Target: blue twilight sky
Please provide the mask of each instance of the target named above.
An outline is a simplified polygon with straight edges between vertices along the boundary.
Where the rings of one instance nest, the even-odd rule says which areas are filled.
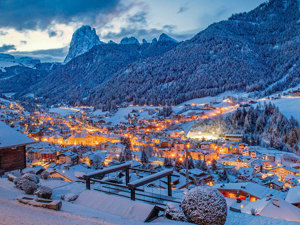
[[[102,41],[106,42],[110,40],[117,42],[122,38],[126,36],[136,36],[140,41],[144,38],[149,41],[159,36],[163,31],[178,40],[185,40],[190,38],[214,22],[226,19],[234,13],[245,12],[253,9],[265,1],[261,0],[0,0],[0,53],[29,54],[38,56],[42,55],[56,58],[58,60],[62,59],[65,55],[73,33],[81,25],[86,24],[96,28],[97,33]]]

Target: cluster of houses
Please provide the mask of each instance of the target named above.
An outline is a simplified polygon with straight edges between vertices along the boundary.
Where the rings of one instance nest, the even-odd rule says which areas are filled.
[[[124,120],[114,125],[106,122],[109,115],[98,115],[88,108],[65,116],[56,113],[42,112],[27,113],[20,105],[5,101],[1,101],[0,119],[5,122],[0,123],[0,172],[16,169],[35,170],[37,174],[46,169],[53,178],[57,178],[71,182],[77,180],[80,173],[85,173],[118,163],[125,159],[131,161],[132,167],[139,168],[145,168],[158,171],[165,167],[173,166],[176,170],[172,179],[173,189],[183,192],[189,187],[205,184],[214,186],[227,198],[241,201],[246,208],[246,203],[258,201],[274,196],[285,200],[279,204],[292,204],[300,209],[300,158],[294,154],[255,146],[249,146],[241,142],[241,134],[229,134],[219,139],[211,141],[200,141],[187,139],[185,126],[181,126],[204,116],[203,113],[194,113],[176,114],[166,118],[159,116],[158,110],[149,109],[133,110],[125,116]],[[7,135],[1,132],[2,125],[4,130],[20,131],[33,139],[24,136],[15,138],[21,142],[6,143],[2,142],[2,135]],[[157,187],[165,188],[167,182],[157,183]],[[186,158],[193,161],[193,165],[186,163]],[[207,111],[214,108],[209,105],[205,105]],[[149,115],[149,118],[140,118],[141,114]],[[128,153],[128,148],[131,155],[128,159],[124,155]],[[239,208],[233,205],[234,209],[242,210],[240,202]],[[137,172],[136,177],[145,175]]]

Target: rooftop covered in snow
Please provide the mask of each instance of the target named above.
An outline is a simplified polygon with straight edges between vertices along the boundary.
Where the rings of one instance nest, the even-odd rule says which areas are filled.
[[[35,142],[35,141],[25,135],[13,128],[12,128],[4,123],[5,122],[0,122],[0,149],[16,146],[30,144]]]

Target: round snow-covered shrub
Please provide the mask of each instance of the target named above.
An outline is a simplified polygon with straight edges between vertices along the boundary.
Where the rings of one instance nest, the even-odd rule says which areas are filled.
[[[41,174],[41,178],[45,180],[47,180],[49,178],[50,174],[49,172],[45,170],[45,172],[44,170]]]
[[[14,181],[15,186],[19,189],[21,189],[22,184],[24,180],[28,180],[27,179],[22,177],[17,177],[19,178],[15,178]]]
[[[185,215],[179,205],[171,203],[168,203],[166,208],[165,211],[165,216],[169,219],[183,221],[188,221],[187,217]]]
[[[50,199],[52,195],[52,189],[46,186],[40,186],[35,192],[34,194],[38,195],[38,197],[43,198]]]
[[[21,189],[27,194],[33,194],[37,188],[37,184],[34,182],[30,180],[26,179],[22,180],[22,181],[20,185]]]
[[[63,195],[62,194],[61,199],[68,202],[72,201],[75,201],[79,196],[77,194],[69,193],[67,194]]]
[[[39,184],[39,179],[37,175],[30,173],[25,173],[22,177],[27,179],[37,184],[38,182]]]
[[[181,206],[185,215],[189,218],[188,219],[199,225],[224,225],[226,220],[227,212],[227,206],[226,201],[222,194],[216,189],[212,188],[208,186],[201,186],[194,188],[187,193],[181,202]]]

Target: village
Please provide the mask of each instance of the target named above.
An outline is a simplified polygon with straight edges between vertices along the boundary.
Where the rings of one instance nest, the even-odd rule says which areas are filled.
[[[139,199],[148,202],[156,198],[156,203],[164,205],[169,201],[177,203],[187,191],[193,187],[201,185],[208,185],[217,188],[226,198],[227,203],[232,211],[253,214],[255,206],[252,202],[279,197],[288,211],[292,204],[300,209],[300,157],[293,153],[285,152],[274,149],[248,145],[243,142],[242,134],[200,134],[191,130],[195,122],[212,117],[232,112],[241,106],[246,107],[257,102],[252,100],[244,99],[235,102],[230,98],[223,98],[197,104],[186,104],[175,107],[135,106],[130,105],[122,106],[117,113],[102,112],[91,107],[80,107],[74,108],[63,106],[59,106],[48,109],[38,106],[31,112],[26,111],[20,104],[6,99],[1,99],[1,130],[11,129],[31,140],[12,145],[23,150],[19,152],[25,159],[21,160],[22,164],[15,167],[10,162],[7,169],[2,155],[1,168],[2,174],[7,171],[21,169],[22,173],[47,174],[48,181],[52,180],[66,183],[84,183],[86,174],[92,174],[98,171],[129,164],[131,172],[129,181],[133,182],[147,177],[154,173],[161,173],[172,168],[172,176],[154,180],[133,195],[126,191],[122,185],[127,184],[129,180],[121,170],[114,170],[103,175],[101,181],[95,181],[90,184],[94,189],[104,192]],[[299,222],[299,216],[288,216],[283,213],[275,215],[267,212],[264,216]],[[156,196],[168,193],[169,197],[172,191],[172,199]],[[289,98],[295,97],[294,92]],[[117,188],[109,185],[116,184]]]

